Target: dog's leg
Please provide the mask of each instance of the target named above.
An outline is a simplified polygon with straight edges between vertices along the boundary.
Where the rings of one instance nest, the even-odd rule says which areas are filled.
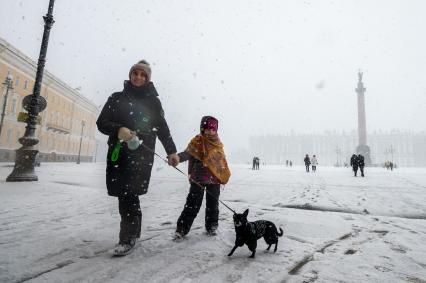
[[[237,247],[237,245],[235,245],[231,251],[228,255],[228,256],[232,256],[232,254],[233,254]]]
[[[269,244],[269,245],[266,250],[270,251],[268,250],[271,248],[272,244]]]
[[[277,251],[278,239],[275,244],[274,253]]]
[[[250,255],[249,258],[255,258],[255,255],[257,246],[257,242],[255,241],[254,243],[249,246],[248,246],[250,251],[252,251],[251,257]]]
[[[254,249],[253,248],[252,253],[249,257],[250,258],[255,258],[256,249]]]

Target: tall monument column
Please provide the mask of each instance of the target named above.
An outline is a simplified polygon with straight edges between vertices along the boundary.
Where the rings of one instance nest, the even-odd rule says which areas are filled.
[[[360,70],[358,73],[358,84],[355,90],[357,94],[358,110],[358,131],[359,143],[356,149],[356,152],[363,155],[365,160],[366,165],[371,165],[370,149],[367,143],[366,119],[365,108],[365,98],[364,94],[366,90],[362,80],[363,74]]]

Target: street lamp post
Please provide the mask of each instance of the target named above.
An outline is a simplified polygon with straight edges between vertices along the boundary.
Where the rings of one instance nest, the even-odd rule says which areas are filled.
[[[393,159],[394,149],[392,145],[390,146],[390,150],[389,150],[391,154],[391,162],[394,163]]]
[[[341,152],[340,148],[337,146],[336,147],[335,151],[336,153],[336,167],[339,167],[340,166],[339,161],[339,156]]]
[[[54,22],[52,11],[53,13],[54,0],[49,0],[48,12],[43,18],[45,23],[43,36],[39,56],[35,81],[33,91],[33,93],[25,97],[22,103],[24,107],[28,112],[27,124],[24,136],[19,139],[19,143],[23,146],[16,151],[15,164],[12,172],[6,179],[7,182],[25,181],[37,181],[38,178],[34,171],[35,161],[38,151],[35,147],[39,141],[35,134],[38,114],[46,108],[47,104],[46,100],[40,95],[47,50],[50,32],[50,30]]]
[[[2,84],[6,86],[6,94],[5,92],[3,103],[1,116],[0,125],[0,138],[1,136],[2,128],[5,114],[9,90],[13,89],[12,82],[13,84],[13,79],[12,75],[9,74],[6,78],[4,83]]]
[[[83,134],[85,123],[85,121],[81,121],[81,134],[79,148],[78,156],[77,160],[77,164],[80,164],[81,149],[82,143]]]

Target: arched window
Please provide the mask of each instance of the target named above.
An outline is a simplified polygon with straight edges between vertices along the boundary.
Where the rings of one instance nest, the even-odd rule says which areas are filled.
[[[16,114],[16,106],[17,102],[16,98],[13,98],[12,102],[11,109],[12,114]]]
[[[7,132],[7,143],[10,144],[12,140],[12,131],[13,131],[12,129],[8,129]]]

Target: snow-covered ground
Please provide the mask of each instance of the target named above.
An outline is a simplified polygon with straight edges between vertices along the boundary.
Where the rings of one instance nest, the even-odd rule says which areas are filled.
[[[238,212],[250,209],[249,220],[267,219],[284,229],[284,236],[280,238],[277,253],[265,252],[266,244],[260,238],[255,259],[249,259],[250,252],[246,246],[237,249],[232,257],[227,256],[233,245],[235,238],[231,212],[221,205],[218,236],[210,237],[204,233],[204,213],[203,208],[186,240],[177,243],[171,240],[177,219],[183,206],[189,185],[183,175],[157,160],[148,194],[141,197],[143,216],[142,237],[133,253],[123,258],[111,258],[111,250],[118,240],[119,215],[116,198],[107,196],[104,181],[104,164],[43,163],[37,170],[40,181],[29,183],[5,183],[5,178],[13,169],[0,162],[0,282],[251,282],[426,282],[426,168],[402,168],[392,172],[379,168],[366,168],[366,178],[354,178],[348,168],[320,168],[316,173],[305,173],[303,167],[262,166],[259,171],[251,171],[248,165],[231,165],[232,175],[230,182],[221,193],[221,199]]]

